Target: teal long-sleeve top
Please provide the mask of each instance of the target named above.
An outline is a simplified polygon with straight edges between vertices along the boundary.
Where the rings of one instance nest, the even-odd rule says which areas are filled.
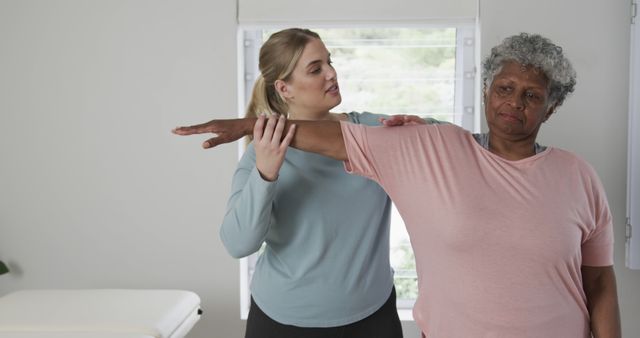
[[[258,306],[271,318],[280,323],[304,327],[332,327],[350,324],[366,317],[378,310],[389,297],[393,286],[393,273],[389,260],[389,233],[391,201],[381,187],[371,180],[346,173],[342,162],[319,155],[289,148],[277,180],[273,182],[264,181],[255,167],[255,151],[251,143],[241,159],[233,178],[232,189],[224,219],[220,229],[220,237],[229,253],[236,258],[247,256],[259,250],[264,242],[266,245],[256,264],[251,284],[252,297]],[[381,115],[366,113],[348,113],[349,122],[370,125],[379,125],[378,119]]]

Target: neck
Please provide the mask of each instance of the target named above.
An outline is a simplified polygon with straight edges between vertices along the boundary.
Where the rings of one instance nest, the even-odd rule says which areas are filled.
[[[507,160],[520,160],[535,155],[535,138],[520,140],[505,140],[494,136],[493,134],[489,133],[489,151]]]
[[[334,114],[328,111],[312,112],[303,112],[299,111],[291,110],[288,115],[288,119],[295,120],[315,120],[313,121],[322,120],[335,120],[340,119],[336,116],[339,114]]]

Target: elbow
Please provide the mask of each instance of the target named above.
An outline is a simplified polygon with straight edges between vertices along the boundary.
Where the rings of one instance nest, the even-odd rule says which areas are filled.
[[[245,248],[232,247],[228,246],[225,245],[225,247],[230,256],[236,259],[238,259],[246,257],[252,254],[258,250],[254,250]]]
[[[232,249],[227,248],[227,251],[232,258],[239,259],[249,256],[251,253],[247,251],[238,250]]]
[[[336,152],[334,156],[334,158],[341,161],[345,161],[348,160],[348,156],[346,150],[346,149],[344,146],[344,144],[342,144],[342,147],[339,147]]]
[[[336,137],[336,142],[333,148],[335,150],[335,154],[334,158],[338,160],[344,161],[348,160],[348,156],[346,148],[346,145],[344,141],[343,134],[341,129],[339,129],[338,132],[338,137]]]
[[[335,147],[328,151],[327,152],[327,156],[333,159],[341,161],[345,161],[348,160],[348,156],[346,150],[344,146],[340,147]]]
[[[238,259],[246,257],[258,251],[261,247],[261,243],[257,244],[252,241],[237,239],[232,240],[230,237],[225,235],[224,231],[220,230],[220,238],[226,250],[231,257]]]
[[[333,138],[332,142],[328,142],[327,147],[324,151],[327,156],[337,160],[344,161],[348,160],[348,156],[345,143],[342,136],[342,132],[340,130],[337,136]]]

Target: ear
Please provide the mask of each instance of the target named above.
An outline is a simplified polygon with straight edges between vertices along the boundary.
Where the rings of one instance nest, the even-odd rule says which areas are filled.
[[[294,97],[292,94],[289,90],[288,84],[284,81],[279,79],[275,81],[274,85],[276,90],[281,98],[285,101]]]
[[[549,107],[543,120],[543,122],[546,122],[555,111],[556,109],[556,104],[554,104]]]
[[[488,92],[486,84],[483,84],[482,95],[482,99],[481,103],[484,105],[487,99]]]

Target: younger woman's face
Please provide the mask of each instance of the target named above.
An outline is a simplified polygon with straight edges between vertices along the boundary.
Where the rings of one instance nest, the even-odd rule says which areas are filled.
[[[319,118],[341,102],[341,97],[338,85],[337,74],[331,63],[330,54],[321,40],[313,38],[308,42],[288,81],[281,84],[279,90],[282,96],[286,98],[290,109],[291,118],[300,119],[308,119]]]

